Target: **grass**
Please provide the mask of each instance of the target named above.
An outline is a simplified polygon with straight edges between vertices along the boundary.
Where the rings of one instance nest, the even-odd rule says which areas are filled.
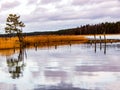
[[[27,46],[36,46],[43,47],[48,46],[63,45],[69,44],[80,43],[84,43],[88,40],[84,37],[82,36],[74,36],[76,35],[72,36],[62,36],[56,35],[58,36],[54,35],[49,35],[47,36],[30,36],[25,38],[25,42],[29,45]]]
[[[30,36],[24,37],[24,40],[27,48],[31,48],[35,47],[33,48],[40,47],[46,47],[55,46],[55,47],[59,45],[69,45],[73,44],[88,43],[94,43],[95,41],[93,40],[89,40],[86,38],[84,37],[87,36],[93,36],[91,35],[72,35],[66,36],[60,35],[62,36],[58,35],[48,35],[44,36]],[[8,38],[0,37],[0,55],[3,55],[8,56],[16,52],[17,51],[18,53],[20,45],[20,44],[17,37]],[[97,40],[96,39],[96,43],[105,42],[117,42],[119,41],[120,43],[120,40],[112,40],[112,41],[107,39],[106,41],[104,40]]]
[[[87,39],[83,36],[74,36],[76,35],[70,36],[66,36],[52,35],[48,35],[46,36],[28,36],[24,38],[24,41],[27,47],[31,47],[35,46],[33,47],[37,46],[42,47],[48,46],[61,45],[69,44],[78,43],[83,43],[87,42]],[[5,38],[1,37],[0,40],[0,50],[5,49],[12,49],[19,48],[19,42],[17,37],[7,38]]]
[[[89,43],[94,42],[94,38],[93,40],[89,40],[86,38],[84,37],[87,36],[92,36],[90,35],[47,35],[45,36],[39,35],[37,36],[28,36],[24,37],[24,41],[26,46],[29,47],[37,47],[35,46],[40,47],[50,46],[63,45],[71,44],[82,43]],[[20,46],[20,44],[17,37],[8,38],[2,37],[0,37],[0,50],[5,49],[12,49],[19,48]],[[111,40],[107,39],[106,42],[117,42],[120,41],[120,40]],[[96,43],[99,42],[97,43],[101,42],[105,42],[104,40],[96,40]],[[99,36],[98,34],[97,36]]]
[[[17,44],[17,40],[19,40],[15,37],[11,38],[0,38],[0,49],[7,49],[19,47],[19,41]]]

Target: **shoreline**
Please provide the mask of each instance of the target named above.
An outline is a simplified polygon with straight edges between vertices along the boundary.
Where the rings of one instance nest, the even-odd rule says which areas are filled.
[[[82,36],[78,36],[80,37],[73,35],[66,36],[54,35],[48,35],[44,36],[41,35],[37,36],[30,36],[24,37],[24,41],[25,47],[32,47],[39,46],[43,47],[46,46],[50,45],[48,46],[61,45],[65,45],[69,44],[78,43],[78,42],[80,43],[84,43],[88,41],[88,39]],[[9,38],[0,37],[0,50],[8,49],[12,49],[19,48],[20,46],[20,44],[17,37],[13,37]]]
[[[105,42],[107,43],[120,42],[120,39],[112,39],[108,38],[108,39],[106,38],[106,40],[97,38],[95,41],[94,37],[93,39],[94,35],[43,35],[45,36],[41,35],[37,35],[39,36],[28,36],[24,37],[24,41],[25,45],[26,48],[33,47],[44,47],[51,46],[66,45],[76,44],[89,43],[105,43]],[[0,50],[11,49],[15,49],[20,47],[19,42],[17,37],[5,38],[7,37],[0,37]],[[106,36],[106,37],[110,36],[115,36],[119,35],[120,37],[120,34],[114,35],[115,34],[111,35],[109,34],[107,35]],[[105,35],[96,35],[96,37],[102,36],[102,37]],[[91,37],[93,38],[88,38]]]

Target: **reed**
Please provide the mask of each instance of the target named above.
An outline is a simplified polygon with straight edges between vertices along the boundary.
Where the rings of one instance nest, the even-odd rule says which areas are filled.
[[[48,35],[44,36],[40,35],[38,36],[28,36],[24,37],[24,40],[25,46],[30,47],[36,46],[40,46],[42,47],[46,46],[50,45],[48,46],[61,45],[67,44],[80,43],[84,43],[88,41],[84,36],[74,36],[76,35],[71,36],[67,36],[53,35]],[[20,46],[19,42],[17,37],[7,38],[5,38],[1,37],[0,40],[0,49],[10,49],[19,48]]]
[[[19,42],[16,42],[19,40],[15,37],[11,38],[0,38],[0,49],[6,49],[19,47]]]

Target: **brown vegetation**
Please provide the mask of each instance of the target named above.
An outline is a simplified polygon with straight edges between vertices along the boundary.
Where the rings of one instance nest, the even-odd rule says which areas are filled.
[[[25,46],[29,47],[38,46],[42,47],[47,46],[61,45],[65,44],[63,45],[68,44],[79,43],[83,43],[87,42],[87,39],[85,37],[81,36],[61,36],[57,35],[59,36],[53,35],[49,35],[45,36],[30,36],[24,37]],[[11,38],[0,38],[0,49],[12,49],[19,48],[20,44],[19,46],[19,41],[17,37],[13,37]]]
[[[109,39],[103,40],[97,40],[91,39],[93,40],[89,40],[86,38],[84,37],[89,35],[70,35],[72,36],[68,35],[70,36],[60,35],[62,36],[58,35],[48,35],[44,36],[40,35],[42,36],[38,35],[40,36],[28,36],[24,37],[24,44],[26,45],[23,45],[27,48],[35,48],[48,47],[55,46],[55,48],[59,45],[69,45],[73,44],[88,43],[102,43],[107,42],[105,43],[112,42],[120,42],[120,40],[114,40],[110,39],[109,41]],[[7,55],[8,56],[16,52],[16,51],[18,52],[20,47],[20,43],[18,39],[18,37],[11,37],[13,38],[7,37],[9,38],[5,37],[0,37],[0,55],[5,55],[5,56]],[[102,35],[98,35],[96,36],[100,36]],[[90,34],[89,36],[91,36]]]

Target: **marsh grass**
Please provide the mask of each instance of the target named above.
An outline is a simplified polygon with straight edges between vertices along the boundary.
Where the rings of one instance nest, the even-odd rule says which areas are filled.
[[[36,37],[30,36],[25,38],[25,43],[29,45],[27,46],[37,46],[41,47],[48,46],[63,45],[71,44],[78,43],[84,43],[88,40],[84,37],[82,36],[59,36],[53,35],[55,36],[52,35],[48,35],[50,36],[34,36]]]
[[[43,47],[47,46],[62,45],[70,44],[79,43],[83,43],[87,42],[87,39],[85,37],[81,36],[73,36],[75,35],[71,36],[64,36],[52,35],[49,35],[45,36],[30,36],[24,37],[24,42],[26,47],[37,47],[35,46]],[[19,41],[17,37],[13,37],[11,38],[0,38],[0,49],[12,49],[19,48],[20,46],[20,45]]]
[[[37,48],[35,49],[39,48],[48,47],[53,47],[57,48],[57,46],[62,45],[69,45],[76,44],[87,43],[91,44],[92,43],[102,43],[107,42],[105,43],[112,42],[120,42],[120,40],[110,40],[112,39],[108,40],[110,39],[104,40],[96,40],[96,42],[93,38],[92,41],[90,38],[90,40],[84,37],[89,36],[87,35],[76,35],[78,36],[74,35],[68,36],[52,35],[40,36],[40,35],[38,36],[28,36],[24,37],[25,48]],[[16,37],[11,37],[13,38],[7,37],[8,38],[2,37],[0,37],[0,55],[3,55],[8,56],[16,52],[16,51],[18,52],[20,48],[20,44],[18,38]],[[89,35],[92,36],[94,35]]]
[[[19,43],[17,38],[15,37],[11,38],[0,38],[0,49],[6,49],[15,48],[19,47]]]

